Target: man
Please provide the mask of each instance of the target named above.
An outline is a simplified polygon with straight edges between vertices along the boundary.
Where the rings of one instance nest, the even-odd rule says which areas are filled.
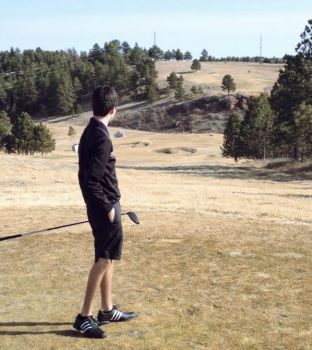
[[[82,310],[77,316],[73,325],[77,330],[82,331],[85,336],[93,338],[104,338],[107,334],[98,326],[111,322],[117,322],[130,320],[137,316],[132,312],[124,312],[112,305],[112,291],[113,261],[121,258],[123,235],[121,223],[120,194],[115,168],[116,159],[113,150],[112,144],[107,127],[115,115],[118,96],[113,88],[108,86],[102,86],[95,89],[93,93],[92,104],[94,116],[90,120],[81,137],[79,145],[79,182],[83,197],[86,204],[88,217],[94,238],[95,262],[89,274],[85,298]],[[92,309],[96,293],[100,288],[102,306],[97,315],[97,321],[92,314]]]

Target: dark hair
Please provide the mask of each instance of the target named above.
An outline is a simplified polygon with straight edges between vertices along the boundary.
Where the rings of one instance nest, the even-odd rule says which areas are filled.
[[[110,86],[98,86],[93,92],[92,100],[92,104],[93,112],[94,116],[102,117],[107,115],[111,109],[117,106],[118,98],[118,96],[114,88]]]

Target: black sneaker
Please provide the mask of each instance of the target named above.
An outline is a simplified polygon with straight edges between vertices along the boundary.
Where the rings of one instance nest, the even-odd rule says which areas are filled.
[[[77,330],[82,332],[86,337],[93,338],[105,338],[108,334],[100,328],[98,323],[97,321],[92,315],[88,317],[83,317],[79,314],[78,314],[73,325],[73,327]]]
[[[125,312],[118,310],[118,306],[114,305],[112,310],[105,312],[106,311],[99,310],[97,318],[99,324],[101,325],[106,324],[112,322],[121,322],[128,321],[136,317],[136,314],[133,312]]]

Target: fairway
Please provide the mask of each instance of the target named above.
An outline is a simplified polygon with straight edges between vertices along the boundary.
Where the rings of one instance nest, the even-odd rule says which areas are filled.
[[[236,84],[236,92],[244,94],[257,95],[263,92],[269,92],[277,79],[279,72],[284,66],[280,64],[266,64],[239,62],[201,62],[201,70],[195,72],[191,70],[191,66],[192,62],[182,61],[178,62],[174,61],[159,61],[155,63],[158,73],[158,80],[161,86],[167,86],[167,78],[171,72],[175,72],[177,75],[182,74],[185,85],[189,88],[194,85],[203,87],[204,91],[209,94],[224,94],[221,89],[222,78],[227,74],[232,76]]]
[[[126,138],[113,139],[121,191],[123,211],[134,210],[140,216],[141,224],[137,226],[124,217],[125,241],[123,259],[116,264],[114,284],[114,302],[124,309],[137,311],[138,319],[125,324],[112,324],[104,327],[109,337],[103,340],[92,340],[81,337],[71,326],[74,318],[81,307],[87,276],[93,260],[93,244],[88,224],[24,238],[1,242],[0,315],[1,350],[22,349],[28,350],[115,349],[170,349],[312,349],[312,290],[311,267],[312,232],[311,200],[312,196],[311,173],[282,172],[277,169],[263,168],[263,162],[241,161],[237,164],[220,156],[221,134],[161,134],[126,130]],[[57,141],[57,150],[48,156],[24,156],[0,154],[1,180],[0,215],[1,236],[85,220],[85,211],[77,180],[77,154],[71,151],[71,142],[67,134],[69,122],[47,124]],[[77,141],[83,128],[76,123]]]

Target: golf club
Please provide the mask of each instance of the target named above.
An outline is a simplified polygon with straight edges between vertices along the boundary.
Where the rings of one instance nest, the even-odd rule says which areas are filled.
[[[59,226],[48,228],[38,230],[22,233],[20,233],[3,237],[0,237],[0,241],[8,240],[10,239],[28,236],[38,233],[47,232],[49,231],[67,227],[77,225],[83,224],[88,222],[90,221],[80,221],[82,222],[73,223]],[[123,213],[120,215],[127,215],[130,219],[132,221],[136,224],[139,224],[140,222],[138,217],[136,213],[134,212],[126,212],[128,213]]]

